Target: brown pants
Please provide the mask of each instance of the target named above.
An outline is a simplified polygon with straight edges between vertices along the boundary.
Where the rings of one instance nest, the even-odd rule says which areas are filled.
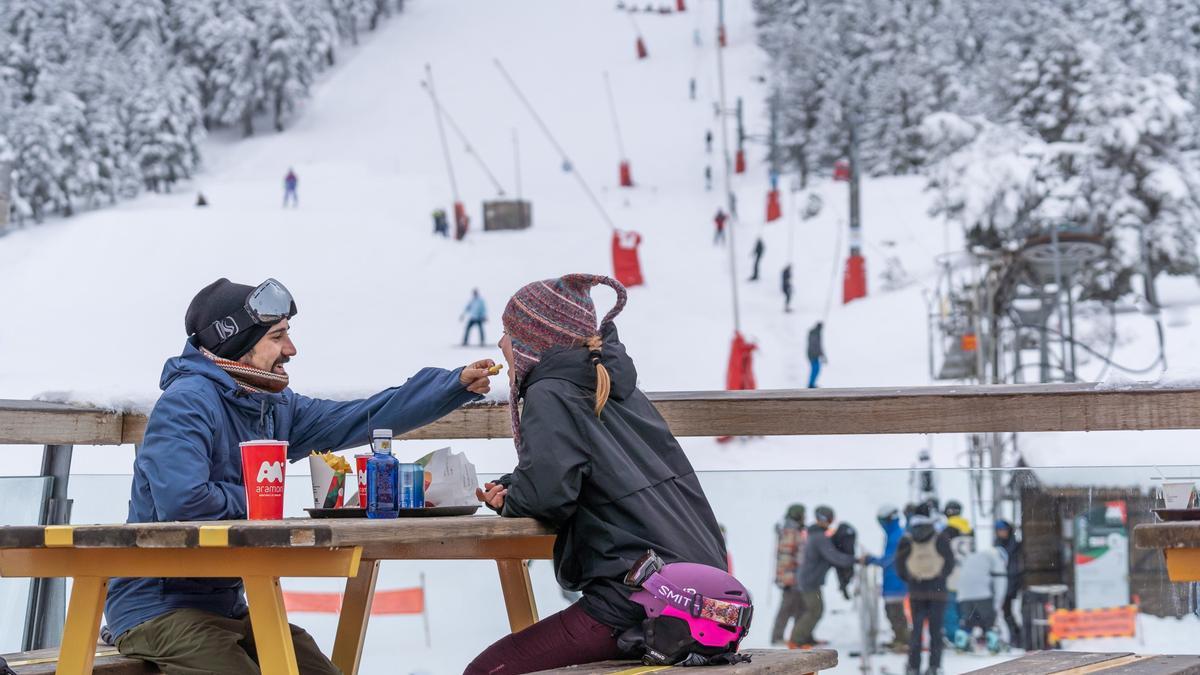
[[[197,609],[178,609],[132,628],[117,639],[117,647],[122,655],[152,662],[168,675],[259,675],[260,671],[249,617],[234,619]],[[290,625],[300,675],[342,675],[340,671],[320,651],[312,637],[300,627]]]

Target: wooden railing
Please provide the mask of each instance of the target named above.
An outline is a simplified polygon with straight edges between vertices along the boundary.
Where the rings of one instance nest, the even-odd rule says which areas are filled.
[[[1161,387],[1145,384],[1111,389],[1090,384],[965,386],[799,390],[780,390],[653,393],[649,395],[677,436],[890,434],[1200,429],[1200,387]],[[0,444],[77,445],[139,444],[145,428],[146,416],[32,401],[0,400]],[[507,404],[477,404],[464,407],[434,423],[404,435],[408,439],[510,438],[511,434]]]

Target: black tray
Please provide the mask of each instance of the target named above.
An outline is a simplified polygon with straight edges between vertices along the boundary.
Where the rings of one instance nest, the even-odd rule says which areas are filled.
[[[468,506],[430,507],[419,509],[400,509],[399,518],[462,516],[471,516],[478,510],[480,504]],[[344,507],[342,508],[306,508],[305,510],[313,518],[367,518],[365,508]]]
[[[1153,510],[1160,520],[1165,521],[1200,521],[1200,508],[1182,509],[1170,509],[1162,508]]]

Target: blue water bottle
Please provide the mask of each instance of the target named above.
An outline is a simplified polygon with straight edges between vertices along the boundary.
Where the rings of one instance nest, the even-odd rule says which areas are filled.
[[[397,518],[399,505],[398,475],[399,471],[399,462],[392,454],[392,433],[390,429],[375,429],[372,435],[373,456],[367,461],[367,496],[366,513],[369,518]]]

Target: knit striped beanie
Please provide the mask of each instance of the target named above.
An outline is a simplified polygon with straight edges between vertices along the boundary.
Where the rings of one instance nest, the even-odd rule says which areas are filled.
[[[557,279],[549,279],[531,283],[518,290],[508,302],[502,316],[503,327],[512,345],[515,381],[510,397],[510,402],[514,442],[520,447],[518,402],[522,383],[530,370],[538,363],[545,352],[553,347],[582,345],[587,339],[598,335],[623,309],[627,300],[626,288],[616,280],[606,276],[590,274],[569,274]],[[597,314],[589,291],[598,284],[612,287],[617,296],[616,303],[597,327]]]

